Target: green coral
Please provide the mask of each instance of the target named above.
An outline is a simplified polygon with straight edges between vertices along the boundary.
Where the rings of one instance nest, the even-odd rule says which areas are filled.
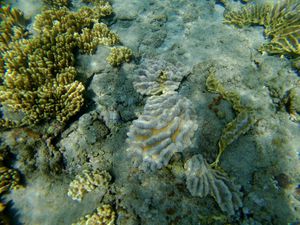
[[[119,42],[118,36],[109,30],[105,24],[100,22],[101,18],[112,14],[112,7],[108,2],[100,1],[95,1],[94,5],[81,7],[77,12],[71,11],[65,7],[47,10],[36,16],[33,27],[36,32],[34,35],[29,36],[24,24],[24,20],[20,11],[6,6],[0,9],[1,22],[0,51],[0,101],[5,112],[2,120],[0,120],[0,125],[6,127],[10,127],[35,124],[41,121],[46,120],[54,119],[60,122],[65,123],[68,119],[79,111],[82,106],[84,101],[83,97],[84,87],[82,83],[75,80],[77,73],[75,66],[75,54],[78,48],[83,53],[92,54],[96,49],[98,45],[106,45],[110,46]]]
[[[267,52],[271,54],[288,55],[295,58],[300,56],[300,2],[296,0],[288,0],[284,1],[279,1],[273,4],[267,3],[248,4],[239,11],[230,10],[224,13],[224,22],[228,24],[233,24],[242,27],[252,25],[261,25],[265,27],[265,35],[270,39],[269,43],[262,45],[259,50],[262,52]]]

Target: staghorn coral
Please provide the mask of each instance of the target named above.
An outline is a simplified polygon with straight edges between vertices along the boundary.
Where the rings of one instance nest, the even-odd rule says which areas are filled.
[[[69,196],[74,200],[81,201],[85,193],[93,191],[95,189],[100,186],[102,188],[107,189],[111,178],[110,174],[106,171],[101,171],[97,170],[93,171],[84,170],[81,175],[77,175],[74,180],[70,183],[67,195]]]
[[[130,127],[127,141],[130,145],[127,151],[133,155],[138,156],[140,160],[137,163],[141,168],[146,169],[150,168],[151,170],[158,169],[168,164],[169,161],[173,154],[177,152],[181,152],[186,148],[191,145],[191,140],[197,128],[197,124],[193,110],[192,103],[187,99],[182,97],[176,92],[171,92],[171,91],[159,96],[152,96],[147,99],[143,114],[136,120],[133,123]]]
[[[261,46],[259,50],[262,52],[267,52],[271,54],[288,55],[294,57],[298,57],[300,53],[300,2],[296,0],[288,0],[286,1],[278,1],[274,4],[268,3],[264,3],[248,4],[239,11],[234,11],[230,10],[224,14],[224,22],[230,24],[234,24],[240,27],[252,25],[261,25],[265,27],[265,35],[270,38],[270,42]]]
[[[73,225],[114,225],[115,223],[116,218],[116,214],[112,207],[110,205],[106,204],[103,205],[97,208],[97,210],[95,213],[86,215],[83,217],[77,222],[72,224]]]
[[[111,50],[110,54],[107,58],[107,62],[108,61],[110,65],[114,66],[118,66],[122,64],[124,62],[129,62],[131,60],[132,56],[133,53],[132,53],[131,49],[130,49],[126,47],[112,47]]]
[[[187,73],[179,65],[175,66],[163,60],[145,59],[141,63],[141,67],[138,71],[138,75],[137,80],[133,83],[135,88],[140,94],[147,95],[159,95],[171,91],[175,91],[179,87],[180,83],[183,78]]]
[[[186,185],[192,196],[206,197],[209,194],[214,197],[220,208],[224,212],[230,215],[234,215],[236,210],[241,207],[242,207],[241,194],[238,190],[238,187],[233,184],[224,174],[217,170],[211,168],[203,158],[201,154],[197,154],[185,162],[186,176]]]

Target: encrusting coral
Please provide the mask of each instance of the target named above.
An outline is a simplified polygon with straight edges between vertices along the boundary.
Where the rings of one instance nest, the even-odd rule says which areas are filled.
[[[74,12],[64,7],[57,9],[44,10],[41,14],[36,16],[33,26],[36,34],[29,36],[23,24],[22,13],[18,10],[12,9],[8,6],[0,9],[1,21],[0,52],[0,70],[1,74],[0,93],[0,99],[4,112],[4,116],[0,123],[1,126],[9,127],[35,124],[43,120],[55,119],[60,122],[65,123],[68,119],[79,111],[84,101],[83,97],[84,87],[82,83],[76,80],[75,57],[77,47],[84,53],[90,54],[94,52],[98,45],[113,45],[119,42],[119,38],[103,23],[99,22],[100,18],[112,14],[112,8],[108,2],[98,1],[91,7],[85,6]],[[11,114],[15,112],[15,118],[9,118],[7,114]]]
[[[97,210],[95,213],[86,215],[83,217],[77,222],[72,224],[73,225],[114,225],[115,223],[116,218],[116,214],[112,207],[110,205],[106,204],[103,205],[97,208]]]
[[[221,209],[223,211],[230,215],[234,215],[235,211],[242,206],[242,202],[240,197],[241,193],[238,191],[238,187],[233,184],[224,174],[217,170],[211,168],[203,158],[201,154],[197,154],[185,162],[186,176],[186,181],[187,187],[192,196],[206,197],[209,193],[216,201]]]
[[[184,77],[184,73],[182,73],[173,66],[163,61],[156,62],[155,60],[150,60],[145,64],[153,63],[148,68],[144,68],[139,72],[139,76],[134,83],[136,90],[142,94],[151,95],[147,99],[143,114],[138,117],[132,124],[129,129],[127,141],[130,147],[126,150],[136,159],[135,165],[144,170],[149,170],[159,169],[167,165],[174,153],[181,152],[192,144],[191,140],[198,127],[195,114],[192,103],[186,98],[182,97],[175,91],[178,87],[182,78]]]
[[[224,13],[225,23],[232,24],[236,25],[240,27],[252,25],[261,25],[265,27],[265,35],[270,38],[269,43],[265,44],[258,49],[262,52],[267,52],[271,54],[288,55],[292,57],[299,57],[300,53],[300,2],[297,0],[288,0],[284,1],[282,0],[275,3],[262,3],[248,4],[239,11],[234,11],[230,10]]]
[[[78,174],[72,182],[70,183],[67,195],[69,196],[74,200],[81,201],[85,193],[90,192],[97,188],[97,187],[101,187],[103,189],[107,189],[111,178],[110,174],[106,171],[101,171],[97,170],[93,171],[83,170],[82,174]]]

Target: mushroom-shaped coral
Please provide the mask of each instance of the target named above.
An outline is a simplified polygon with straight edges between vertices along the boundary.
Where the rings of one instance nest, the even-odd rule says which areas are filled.
[[[151,170],[158,169],[168,164],[169,161],[173,154],[177,152],[181,152],[192,144],[191,140],[198,126],[196,120],[192,105],[192,103],[187,99],[181,96],[176,92],[169,92],[159,96],[152,96],[147,99],[143,114],[138,119],[134,121],[130,128],[127,141],[130,145],[127,151],[138,158],[136,165],[145,170],[150,168]]]
[[[175,91],[179,87],[180,83],[183,77],[188,73],[182,69],[182,66],[175,66],[163,60],[145,59],[141,63],[141,67],[138,71],[138,75],[137,80],[133,83],[136,90],[140,93],[144,95],[159,95],[171,91]]]
[[[198,154],[189,159],[185,164],[186,174],[186,181],[187,187],[190,192],[193,196],[205,197],[209,194],[214,197],[222,211],[226,212],[230,215],[233,215],[238,208],[242,206],[242,202],[240,196],[240,192],[238,192],[238,188],[223,174],[219,171],[211,168],[203,158],[201,154]]]

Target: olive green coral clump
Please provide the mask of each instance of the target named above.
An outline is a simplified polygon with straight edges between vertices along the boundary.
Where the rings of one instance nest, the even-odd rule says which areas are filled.
[[[33,27],[37,34],[30,36],[22,24],[20,11],[6,7],[0,10],[1,19],[0,54],[0,76],[1,80],[0,85],[0,100],[4,109],[9,112],[16,112],[21,119],[10,119],[5,116],[0,122],[0,125],[7,127],[21,125],[29,125],[34,124],[42,120],[54,119],[64,123],[72,116],[79,111],[84,101],[83,97],[84,87],[82,83],[75,80],[76,76],[75,61],[75,54],[78,49],[84,53],[90,54],[94,52],[98,45],[112,45],[119,42],[118,36],[109,30],[107,26],[99,21],[102,17],[112,14],[112,9],[108,2],[101,1],[97,1],[92,7],[83,7],[76,12],[73,12],[64,7],[63,8],[46,10],[36,17]]]
[[[230,10],[224,14],[225,23],[232,24],[242,27],[252,25],[261,25],[265,27],[265,35],[270,39],[269,43],[265,44],[259,48],[261,52],[267,52],[271,54],[288,55],[297,58],[300,54],[300,2],[296,0],[289,0],[283,1],[283,0],[273,4],[269,3],[252,4],[248,4],[239,11],[234,11]]]

